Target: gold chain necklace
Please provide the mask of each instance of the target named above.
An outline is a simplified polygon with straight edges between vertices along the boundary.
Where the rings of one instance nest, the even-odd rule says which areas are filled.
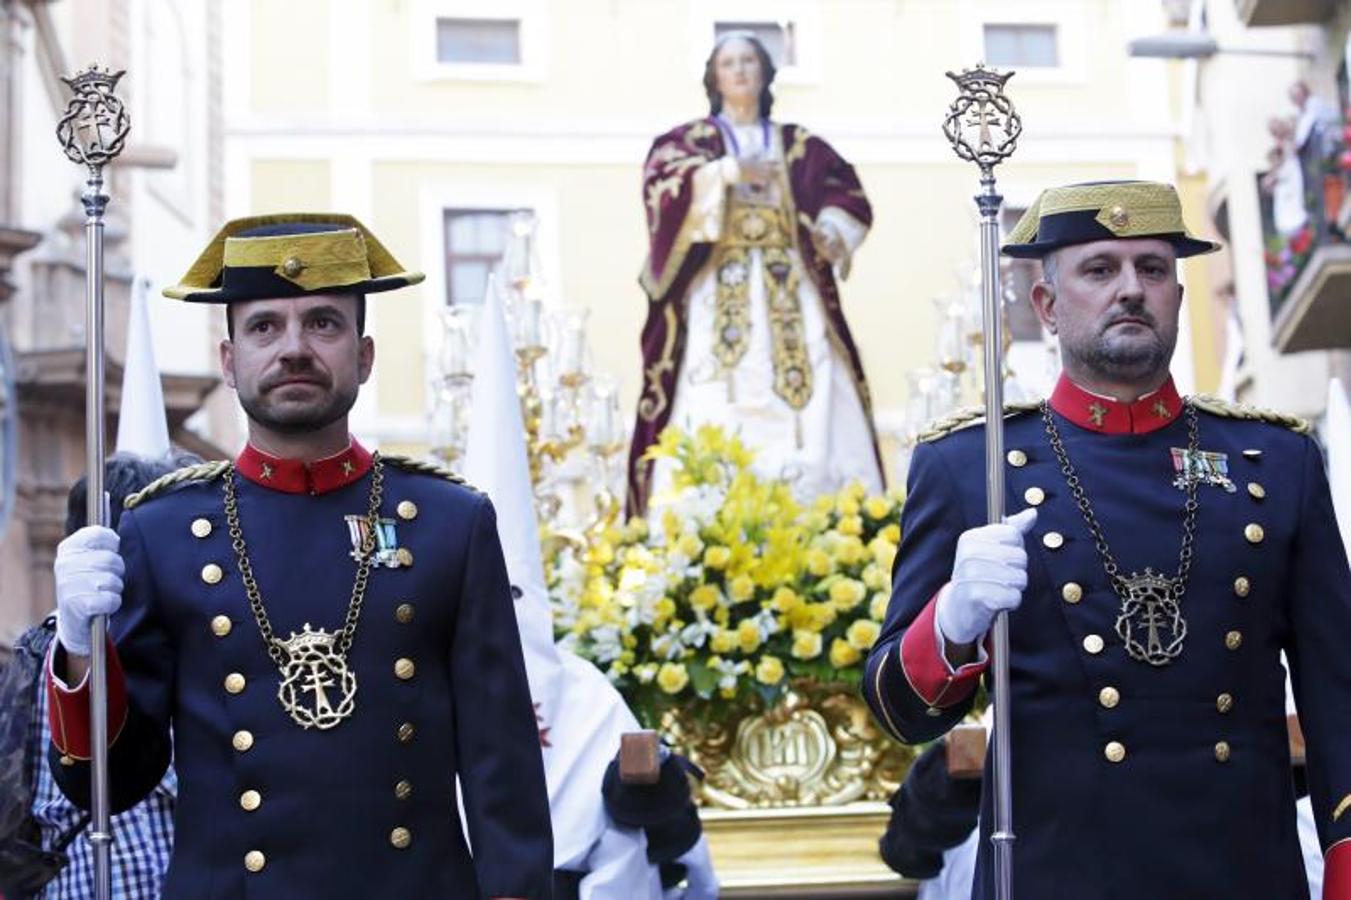
[[[356,575],[343,627],[334,633],[305,624],[300,633],[292,632],[288,640],[277,639],[267,615],[248,555],[239,517],[235,485],[235,466],[229,466],[224,475],[224,507],[229,534],[248,601],[268,654],[281,674],[277,699],[293,720],[303,728],[330,729],[351,715],[355,707],[356,675],[347,665],[346,657],[355,634],[373,561],[383,482],[383,466],[377,451],[373,456],[372,478],[367,519],[370,525],[361,545]],[[336,689],[337,703],[329,694],[329,689]]]
[[[1047,403],[1043,401],[1040,408],[1048,438],[1068,485],[1093,539],[1113,588],[1122,603],[1115,630],[1133,659],[1156,666],[1165,665],[1181,654],[1188,627],[1179,607],[1185,591],[1194,549],[1198,477],[1188,476],[1185,481],[1186,499],[1178,573],[1171,579],[1147,567],[1144,572],[1122,577],[1078,476],[1071,463]],[[1184,407],[1189,432],[1188,457],[1195,458],[1199,445],[1198,414],[1189,402]]]

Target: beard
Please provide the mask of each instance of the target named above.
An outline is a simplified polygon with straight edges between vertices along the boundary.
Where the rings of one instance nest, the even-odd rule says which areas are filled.
[[[1064,342],[1064,352],[1082,368],[1109,378],[1134,380],[1157,372],[1168,367],[1176,342],[1176,333],[1166,335],[1159,332],[1157,318],[1138,306],[1115,316],[1090,337],[1082,341]],[[1113,334],[1113,328],[1118,322],[1126,318],[1142,320],[1145,324],[1137,327],[1145,333],[1127,336]]]
[[[273,403],[268,399],[269,391],[265,389],[252,393],[238,392],[240,404],[249,418],[277,433],[289,435],[304,434],[321,430],[346,416],[355,403],[358,391],[356,387],[345,388],[329,385],[329,390],[321,399],[309,404],[282,406]]]

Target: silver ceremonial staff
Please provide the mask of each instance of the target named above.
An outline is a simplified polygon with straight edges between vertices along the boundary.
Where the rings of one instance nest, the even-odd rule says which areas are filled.
[[[979,64],[975,68],[947,74],[956,84],[960,94],[949,107],[942,129],[959,158],[979,165],[981,192],[974,198],[980,213],[985,406],[987,522],[1000,523],[1004,515],[1003,368],[1003,337],[999,259],[999,231],[998,214],[1003,198],[996,190],[993,168],[1013,154],[1022,129],[1021,120],[1002,88],[1013,73],[998,73]],[[1011,776],[1008,613],[999,613],[993,627],[994,713],[994,824],[991,838],[994,852],[997,900],[1011,900],[1013,840]]]
[[[108,526],[110,519],[104,488],[104,351],[103,216],[109,197],[103,193],[103,168],[122,151],[129,129],[129,117],[113,90],[124,72],[112,72],[92,66],[70,78],[61,77],[74,94],[57,126],[56,134],[68,159],[86,167],[88,176],[81,198],[86,214],[86,425],[87,523]],[[108,766],[106,616],[97,616],[91,624],[91,685],[92,827],[89,838],[94,854],[96,900],[111,900],[111,846]]]

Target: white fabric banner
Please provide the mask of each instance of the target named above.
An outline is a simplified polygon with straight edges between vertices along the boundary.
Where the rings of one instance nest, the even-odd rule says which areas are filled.
[[[470,426],[463,475],[491,498],[496,508],[499,533],[511,582],[517,591],[516,610],[532,697],[536,704],[552,817],[556,867],[588,872],[581,885],[582,900],[639,900],[661,896],[658,870],[647,862],[643,831],[617,828],[605,813],[601,789],[605,769],[618,752],[621,735],[640,726],[614,687],[595,666],[556,646],[546,588],[516,380],[516,365],[502,302],[490,289],[481,320],[475,365]]]
[[[127,338],[115,450],[134,454],[156,460],[167,456],[171,450],[160,374],[155,361],[146,299],[149,283],[147,279],[138,277],[133,284],[127,331]]]

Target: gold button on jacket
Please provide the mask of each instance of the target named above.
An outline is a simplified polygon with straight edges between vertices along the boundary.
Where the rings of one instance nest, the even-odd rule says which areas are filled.
[[[213,528],[211,523],[208,519],[199,517],[193,520],[190,526],[190,530],[193,535],[199,539],[208,537],[212,532]]]
[[[254,850],[246,853],[244,860],[245,867],[249,872],[256,873],[262,871],[266,864],[266,856],[260,851]]]
[[[1073,604],[1079,603],[1083,595],[1082,587],[1077,582],[1067,582],[1062,588],[1062,597],[1064,601]]]
[[[218,637],[224,637],[230,634],[232,627],[232,622],[228,616],[222,614],[214,617],[211,621],[211,629],[214,635]]]
[[[214,585],[219,583],[223,577],[223,569],[217,564],[211,563],[204,566],[201,571],[201,577],[202,581],[209,585]]]
[[[401,826],[395,828],[391,831],[389,840],[392,846],[398,849],[404,849],[411,845],[412,837],[411,832],[406,828]]]
[[[1115,763],[1119,763],[1123,761],[1126,755],[1126,748],[1121,742],[1115,741],[1110,741],[1104,748],[1104,757],[1110,762]]]

